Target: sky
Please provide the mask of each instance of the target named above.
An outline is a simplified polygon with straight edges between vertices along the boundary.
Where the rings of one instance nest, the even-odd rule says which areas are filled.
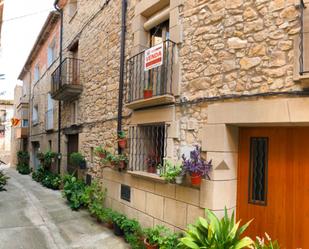
[[[54,0],[4,0],[4,13],[1,40],[0,63],[0,74],[5,74],[5,80],[0,80],[0,92],[6,91],[5,93],[0,99],[14,99],[14,88],[16,84],[22,84],[17,79],[31,50],[34,43],[50,11],[54,10],[53,7]]]

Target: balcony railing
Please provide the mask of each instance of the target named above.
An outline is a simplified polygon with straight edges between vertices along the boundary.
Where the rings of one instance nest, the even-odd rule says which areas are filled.
[[[56,69],[52,74],[51,79],[51,95],[53,99],[60,100],[69,100],[75,98],[81,94],[82,90],[82,86],[80,80],[80,66],[81,60],[73,58],[66,58]]]
[[[166,157],[167,125],[163,124],[156,125],[150,125],[136,126],[130,127],[129,134],[129,149],[130,153],[129,160],[129,171],[135,171],[153,173],[158,175],[164,171],[164,169],[157,166],[162,165],[165,157]]]
[[[49,130],[53,130],[54,128],[54,118],[53,120],[54,114],[54,110],[53,109],[49,110],[45,113],[45,123],[47,132]]]
[[[161,96],[166,96],[168,95],[173,96],[173,66],[175,58],[175,54],[176,44],[169,40],[165,40],[162,45],[163,49],[162,64],[156,67],[147,70],[145,63],[145,56],[146,50],[128,59],[127,64],[127,98],[126,100],[127,104],[141,100],[147,100]],[[134,107],[131,109],[135,109]]]

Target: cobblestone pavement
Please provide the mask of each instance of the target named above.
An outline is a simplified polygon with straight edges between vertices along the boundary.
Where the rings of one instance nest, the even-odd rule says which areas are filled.
[[[0,249],[64,249],[68,248],[81,249],[124,249],[128,247],[122,238],[115,237],[111,231],[99,224],[90,216],[86,210],[82,210],[77,212],[71,210],[66,204],[59,191],[53,191],[43,187],[39,184],[33,181],[30,176],[24,176],[17,173],[14,169],[6,168],[5,171],[10,178],[6,190],[8,191],[0,192]]]

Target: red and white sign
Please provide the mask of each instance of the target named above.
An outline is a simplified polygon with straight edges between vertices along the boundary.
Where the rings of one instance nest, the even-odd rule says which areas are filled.
[[[163,63],[163,43],[162,43],[150,48],[145,51],[145,57],[144,70],[147,71],[153,68],[155,68],[162,65]]]

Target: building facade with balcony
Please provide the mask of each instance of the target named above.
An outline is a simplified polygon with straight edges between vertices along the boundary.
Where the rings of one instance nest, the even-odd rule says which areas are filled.
[[[63,40],[63,59],[51,75],[52,89],[51,97],[61,103],[61,171],[74,172],[78,170],[81,177],[87,174],[100,181],[108,190],[106,205],[137,219],[145,226],[163,224],[176,229],[183,229],[198,216],[204,214],[204,208],[210,209],[221,215],[225,206],[229,211],[236,210],[238,218],[249,220],[254,216],[257,225],[252,225],[252,235],[262,235],[266,231],[288,248],[307,247],[309,243],[303,232],[309,221],[305,214],[309,212],[308,195],[308,162],[304,155],[308,154],[307,138],[309,134],[309,103],[307,88],[307,73],[308,51],[306,39],[309,12],[304,1],[267,1],[219,0],[215,1],[149,0],[126,1],[125,40],[124,62],[121,66],[121,1],[55,1],[64,13]],[[162,163],[165,159],[180,161],[183,154],[188,155],[195,145],[201,145],[204,158],[212,159],[213,169],[209,180],[204,179],[199,189],[185,185],[168,184],[155,174],[147,171],[147,160],[154,157],[155,165]],[[113,152],[117,151],[117,124],[120,120],[128,139],[128,145],[125,151],[129,157],[128,171],[118,172],[102,166],[94,154],[95,147],[101,145]],[[88,167],[87,172],[72,168],[69,164],[69,154],[78,150],[86,156]],[[123,65],[125,65],[124,91],[119,94],[119,82]],[[294,220],[301,221],[298,228],[285,225]],[[122,198],[123,189],[130,193],[130,198]],[[123,105],[119,120],[119,96]],[[264,222],[271,218],[274,223]],[[292,210],[288,216],[285,210]]]
[[[36,156],[38,152],[45,152],[50,151],[57,152],[58,146],[57,140],[58,120],[58,106],[51,96],[51,75],[57,66],[59,50],[60,17],[56,11],[52,11],[48,16],[29,55],[25,64],[18,78],[22,81],[22,93],[18,100],[17,109],[17,118],[21,120],[19,126],[15,128],[16,138],[20,139],[23,141],[16,150],[28,150],[30,155],[30,165],[35,171],[39,166],[39,161]],[[56,165],[54,169],[56,172]]]

